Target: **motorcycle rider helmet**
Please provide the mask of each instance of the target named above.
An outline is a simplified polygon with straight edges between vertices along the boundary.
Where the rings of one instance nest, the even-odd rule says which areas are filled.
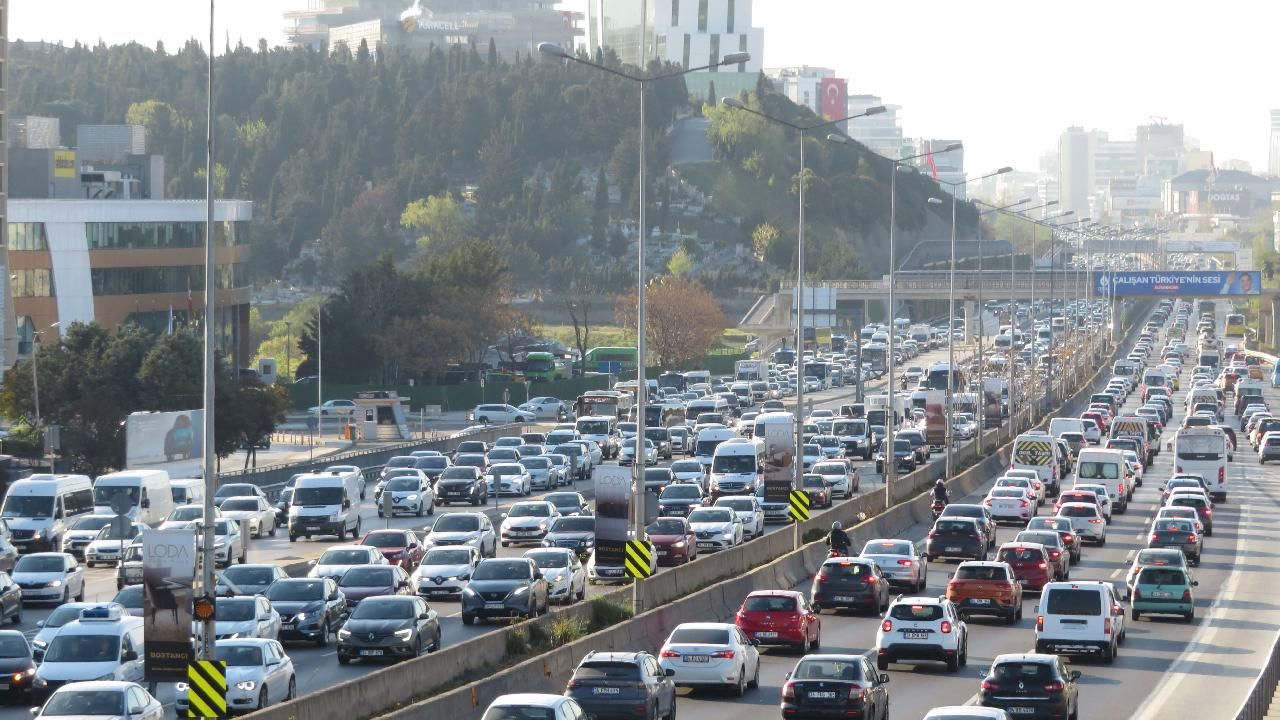
[[[838,521],[832,523],[832,530],[841,530],[842,528],[842,524]]]

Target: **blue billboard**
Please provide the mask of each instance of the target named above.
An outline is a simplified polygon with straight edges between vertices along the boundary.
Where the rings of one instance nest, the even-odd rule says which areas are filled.
[[[1259,271],[1119,271],[1094,273],[1095,291],[1102,296],[1128,297],[1133,296],[1173,296],[1194,297],[1243,296],[1260,295],[1261,275]]]

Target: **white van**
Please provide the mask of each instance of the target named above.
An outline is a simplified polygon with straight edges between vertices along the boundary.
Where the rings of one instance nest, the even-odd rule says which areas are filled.
[[[713,498],[729,495],[754,495],[763,470],[764,450],[764,443],[761,439],[736,437],[726,440],[715,447],[710,465],[709,482],[710,492]]]
[[[143,618],[131,615],[118,603],[106,603],[82,609],[79,618],[62,626],[49,642],[33,681],[33,701],[39,704],[56,688],[71,682],[105,679],[138,682],[143,682]]]
[[[65,475],[37,474],[15,482],[8,488],[0,514],[11,532],[12,542],[20,553],[62,550],[61,542],[64,535],[78,517],[92,512],[94,508],[91,482],[87,475]]]
[[[722,427],[709,427],[702,430],[698,433],[694,450],[694,456],[704,467],[709,468],[712,464],[715,450],[723,442],[738,437],[733,430]]]
[[[299,537],[311,538],[316,535],[332,535],[340,539],[348,532],[353,539],[360,537],[361,523],[359,508],[359,487],[355,477],[349,473],[333,472],[327,473],[304,474],[297,479],[290,502],[288,522],[289,540],[295,543]]]
[[[1223,429],[1215,427],[1191,427],[1179,429],[1174,439],[1175,472],[1199,475],[1205,482],[1216,502],[1226,501],[1227,487],[1228,441]]]
[[[1025,433],[1015,438],[1011,459],[1010,469],[1029,469],[1037,472],[1041,481],[1045,485],[1046,495],[1055,496],[1059,493],[1061,486],[1059,454],[1060,450],[1053,437],[1041,432]]]
[[[1069,655],[1099,655],[1106,664],[1113,662],[1118,646],[1126,635],[1125,614],[1113,587],[1110,583],[1094,581],[1064,581],[1047,583],[1042,590],[1040,602],[1034,609],[1037,615],[1035,627],[1035,652]]]
[[[181,505],[199,504],[203,503],[205,483],[202,479],[183,478],[179,479],[171,479],[170,484],[173,506],[177,507]]]
[[[173,506],[169,474],[162,470],[139,470],[122,471],[99,476],[95,481],[93,487],[94,512],[98,514],[115,514],[111,507],[113,497],[123,492],[129,499],[132,507],[127,514],[130,519],[154,527],[167,518]]]
[[[1115,513],[1124,513],[1127,509],[1129,490],[1126,475],[1126,465],[1123,452],[1119,450],[1091,449],[1086,448],[1081,450],[1078,456],[1075,471],[1075,482],[1081,484],[1098,484],[1105,485]]]
[[[1063,433],[1073,432],[1084,435],[1084,423],[1080,418],[1062,417],[1056,417],[1051,419],[1049,424],[1048,433],[1055,438],[1060,438]]]

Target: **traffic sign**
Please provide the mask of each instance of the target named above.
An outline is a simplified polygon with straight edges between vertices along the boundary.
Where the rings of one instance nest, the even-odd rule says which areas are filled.
[[[226,695],[226,661],[195,661],[188,665],[187,681],[188,689],[188,705],[187,718],[227,718]]]
[[[133,504],[126,492],[117,492],[112,495],[110,501],[110,507],[116,515],[126,515],[133,508]]]
[[[622,372],[622,361],[598,361],[597,366],[597,371],[601,373],[612,374],[616,375]]]
[[[626,544],[626,550],[625,569],[627,578],[640,579],[651,577],[652,567],[651,561],[653,549],[647,541],[628,540]]]
[[[808,520],[810,516],[809,510],[811,501],[807,492],[800,490],[792,490],[790,494],[790,508],[789,515],[792,520],[797,522]]]

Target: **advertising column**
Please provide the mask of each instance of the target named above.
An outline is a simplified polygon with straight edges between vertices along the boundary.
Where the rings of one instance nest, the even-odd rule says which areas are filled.
[[[620,576],[625,560],[625,545],[629,537],[629,518],[632,478],[631,468],[615,465],[602,465],[594,469],[595,496],[597,507],[596,532],[596,568],[617,568]]]
[[[145,678],[149,682],[186,680],[188,663],[192,660],[192,591],[195,572],[195,535],[189,530],[145,530],[142,534],[144,603]]]

